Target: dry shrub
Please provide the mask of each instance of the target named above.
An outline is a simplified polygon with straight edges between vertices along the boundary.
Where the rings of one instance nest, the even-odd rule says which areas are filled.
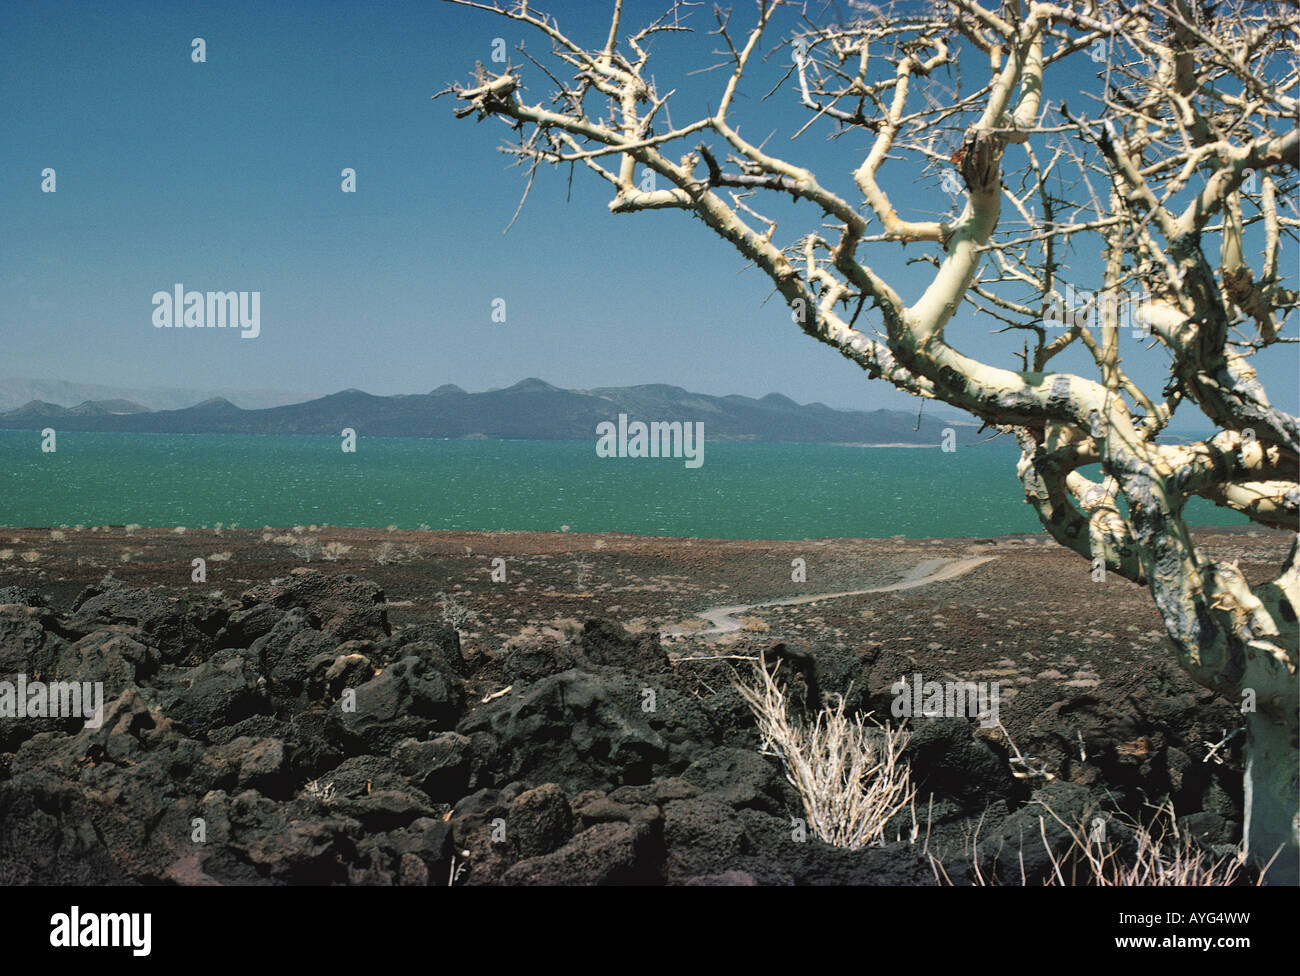
[[[1136,851],[1128,858],[1122,858],[1116,845],[1108,844],[1103,832],[1083,826],[1076,827],[1066,824],[1054,811],[1046,807],[1048,814],[1066,829],[1072,840],[1070,849],[1060,859],[1052,857],[1053,871],[1051,883],[1059,885],[1127,886],[1231,886],[1239,880],[1242,864],[1240,857],[1230,855],[1217,858],[1198,848],[1188,833],[1179,831],[1172,803],[1160,806],[1151,824],[1135,826]]]
[[[1069,834],[1070,846],[1060,856],[1053,852],[1046,838],[1046,818],[1040,817],[1041,834],[1053,870],[1043,883],[1047,886],[1094,886],[1098,887],[1145,886],[1213,887],[1237,885],[1242,879],[1242,858],[1240,854],[1216,857],[1198,847],[1190,835],[1179,830],[1172,803],[1167,802],[1158,808],[1150,824],[1132,824],[1132,841],[1124,847],[1107,840],[1102,818],[1085,814],[1079,826],[1068,824],[1046,804],[1036,801]],[[996,875],[981,869],[972,849],[971,859],[972,883],[977,886],[997,885]],[[937,881],[950,885],[954,883],[940,861],[931,854],[930,859]],[[1028,884],[1022,867],[1020,885]],[[1267,873],[1267,865],[1260,877],[1260,885]]]
[[[440,618],[443,623],[459,631],[468,627],[477,620],[477,614],[464,606],[453,596],[440,592],[437,596],[440,603]]]
[[[323,558],[329,561],[336,561],[351,551],[352,547],[341,542],[334,541],[326,544],[323,548],[322,552]]]
[[[293,555],[306,561],[311,561],[320,551],[320,543],[318,538],[314,537],[305,537],[293,541],[290,545],[290,550]]]
[[[778,684],[761,656],[755,667],[755,686],[735,685],[757,719],[762,753],[780,758],[788,780],[797,792],[810,827],[816,836],[830,845],[855,850],[881,841],[888,821],[911,804],[916,794],[910,783],[910,767],[900,758],[909,736],[904,730],[867,724],[863,715],[846,716],[844,697],[824,706],[811,727],[790,716],[784,686]]]

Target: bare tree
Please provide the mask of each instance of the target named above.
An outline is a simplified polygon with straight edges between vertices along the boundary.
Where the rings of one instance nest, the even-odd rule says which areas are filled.
[[[907,393],[948,403],[1017,438],[1024,494],[1053,538],[1103,568],[1149,587],[1183,668],[1199,683],[1242,705],[1248,730],[1245,782],[1247,852],[1260,865],[1281,851],[1268,878],[1296,884],[1298,851],[1297,537],[1275,579],[1253,586],[1234,563],[1211,560],[1194,546],[1182,514],[1187,499],[1199,495],[1267,527],[1297,531],[1300,423],[1270,401],[1251,361],[1266,350],[1283,351],[1297,294],[1284,277],[1282,253],[1296,238],[1297,86],[1295,3],[1224,0],[1211,9],[1185,0],[972,0],[856,5],[852,19],[832,21],[803,7],[762,0],[743,27],[714,9],[721,61],[716,107],[690,122],[673,123],[669,98],[649,72],[652,49],[706,14],[681,1],[650,25],[627,32],[616,0],[604,42],[585,48],[525,1],[506,8],[453,0],[528,25],[551,42],[545,62],[520,46],[520,61],[451,88],[458,116],[496,117],[513,129],[507,146],[533,175],[540,165],[583,166],[611,185],[613,213],[675,208],[694,214],[767,276],[804,332]],[[784,73],[764,96],[795,99],[809,115],[794,137],[815,126],[868,140],[865,155],[850,162],[859,200],[831,191],[810,169],[742,136],[733,117],[742,85],[775,62]],[[1009,366],[955,347],[944,332],[964,302],[1016,343]],[[1123,365],[1119,338],[1127,329],[1164,380],[1144,389]],[[1180,406],[1218,432],[1190,445],[1161,437]],[[901,244],[914,245],[907,281],[888,281],[870,262]],[[1091,295],[1076,293],[1069,260],[1091,253],[1100,278]],[[911,186],[890,198],[889,167]],[[1083,364],[1073,372],[1050,369],[1057,356]],[[545,98],[525,89],[524,74],[551,90]],[[961,208],[941,217],[944,188]]]

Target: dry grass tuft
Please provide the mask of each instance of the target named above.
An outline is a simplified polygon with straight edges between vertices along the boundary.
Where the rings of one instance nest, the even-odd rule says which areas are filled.
[[[331,783],[323,783],[319,780],[311,780],[304,786],[303,791],[307,796],[323,804],[328,804],[336,800],[336,787]]]
[[[1070,838],[1070,846],[1060,855],[1054,853],[1046,837],[1046,818],[1040,818],[1044,846],[1053,869],[1043,884],[1048,886],[1143,887],[1149,886],[1212,887],[1234,886],[1242,880],[1243,859],[1240,854],[1215,857],[1198,847],[1188,833],[1179,831],[1172,803],[1159,806],[1150,824],[1131,824],[1133,839],[1126,849],[1107,840],[1103,817],[1085,815],[1079,826],[1068,824],[1048,806],[1039,802],[1048,815],[1065,829]],[[971,856],[972,885],[993,886],[998,883],[995,874],[981,870],[976,858]],[[930,859],[937,881],[950,885],[954,883],[938,859],[931,855]],[[1022,861],[1020,885],[1027,884]],[[1260,885],[1267,872],[1267,866],[1261,874]]]
[[[477,620],[477,614],[463,605],[453,596],[441,592],[437,594],[440,605],[440,618],[443,623],[457,630],[464,630]]]
[[[1055,812],[1045,806],[1049,815],[1069,833],[1072,843],[1068,852],[1059,859],[1052,857],[1053,873],[1052,883],[1059,885],[1128,886],[1232,886],[1238,881],[1242,866],[1241,857],[1231,855],[1215,859],[1207,852],[1198,848],[1191,837],[1178,829],[1172,803],[1159,807],[1151,825],[1136,825],[1136,852],[1128,859],[1122,860],[1116,847],[1106,842],[1104,832],[1066,824]],[[1070,881],[1066,880],[1066,870],[1070,870]]]
[[[735,685],[757,719],[762,753],[780,758],[788,780],[798,793],[812,833],[827,843],[852,850],[883,841],[883,833],[889,820],[912,803],[916,792],[910,783],[910,767],[900,758],[909,736],[901,729],[868,725],[863,716],[846,717],[843,696],[835,705],[825,704],[811,728],[790,717],[784,686],[778,684],[761,656],[754,668],[756,685]]]
[[[337,541],[333,541],[326,544],[322,550],[322,557],[328,561],[337,561],[351,551],[352,546]]]
[[[291,536],[280,537],[290,539],[289,548],[293,555],[308,562],[320,553],[320,540],[316,537],[295,538]]]

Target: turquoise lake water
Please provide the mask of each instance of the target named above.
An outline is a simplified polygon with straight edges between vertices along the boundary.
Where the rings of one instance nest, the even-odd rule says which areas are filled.
[[[944,453],[937,449],[871,448],[765,443],[706,444],[703,467],[688,470],[681,459],[598,458],[591,442],[483,441],[361,438],[354,454],[343,453],[337,437],[58,433],[56,453],[42,453],[36,431],[0,431],[0,526],[131,524],[160,527],[329,525],[467,530],[615,531],[647,535],[767,539],[838,537],[962,537],[1042,531],[1015,478],[1016,449],[1009,439]],[[1243,519],[1195,499],[1188,514],[1191,524],[1235,525]]]

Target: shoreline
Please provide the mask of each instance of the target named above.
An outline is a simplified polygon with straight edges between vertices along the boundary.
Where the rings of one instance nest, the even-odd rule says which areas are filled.
[[[92,535],[116,531],[125,532],[129,524],[137,532],[157,532],[178,534],[209,532],[221,537],[233,537],[237,533],[281,532],[350,533],[368,536],[404,534],[437,537],[468,536],[500,537],[507,536],[535,536],[545,538],[596,539],[600,538],[642,540],[648,542],[804,543],[859,542],[950,542],[955,544],[989,540],[1040,539],[1058,546],[1045,531],[966,535],[813,536],[800,538],[650,535],[624,531],[587,531],[523,529],[459,529],[408,528],[399,526],[311,524],[248,526],[238,524],[214,526],[201,525],[191,526],[149,525],[141,523],[111,523],[93,526],[61,524],[55,525],[0,525],[0,549],[5,545],[2,533],[59,532]],[[1232,525],[1188,525],[1189,530],[1197,533],[1233,535],[1291,536],[1290,532],[1250,523]]]

